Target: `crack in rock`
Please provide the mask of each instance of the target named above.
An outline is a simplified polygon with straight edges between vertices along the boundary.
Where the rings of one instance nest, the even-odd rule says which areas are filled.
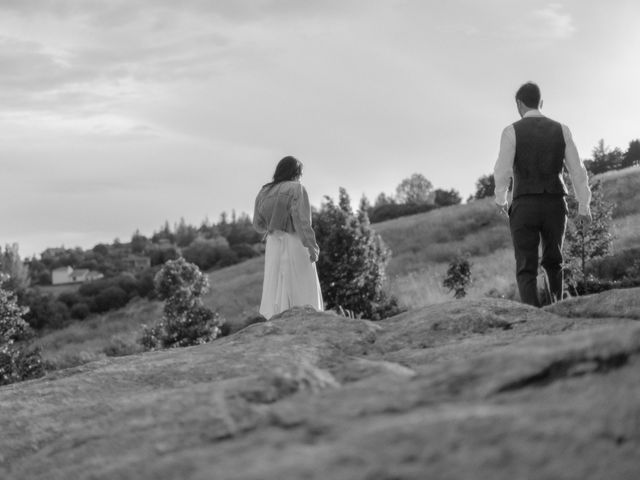
[[[627,364],[629,359],[629,354],[621,352],[607,357],[599,357],[592,359],[564,359],[553,362],[538,373],[526,377],[513,382],[508,383],[499,388],[495,393],[501,393],[520,389],[528,387],[542,387],[562,379],[600,373],[605,373],[612,370],[620,368]]]

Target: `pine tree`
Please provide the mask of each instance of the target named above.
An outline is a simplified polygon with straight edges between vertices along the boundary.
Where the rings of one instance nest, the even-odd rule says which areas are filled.
[[[367,197],[363,194],[360,200],[358,210],[357,212],[358,218],[361,222],[369,223],[369,213],[372,208],[370,203]]]
[[[19,245],[15,243],[11,245],[5,245],[4,253],[0,251],[0,273],[6,274],[6,278],[0,282],[0,285],[14,292],[24,291],[30,284],[30,278],[29,271],[22,261],[19,254]]]
[[[340,188],[340,201],[338,205],[328,196],[318,213],[314,214],[314,225],[320,250],[320,257],[317,263],[322,292],[326,307],[330,309],[345,309],[369,319],[380,319],[398,312],[397,300],[387,296],[384,290],[385,269],[390,257],[390,253],[381,238],[370,226],[367,219],[359,217],[351,211],[349,196],[344,188]]]
[[[624,167],[628,167],[633,166],[640,165],[640,142],[639,138],[634,140],[630,141],[628,148],[624,155]]]
[[[445,278],[443,282],[443,286],[454,292],[454,298],[458,299],[466,297],[466,290],[471,282],[471,268],[472,264],[469,260],[468,255],[459,255],[451,261],[448,267]]]

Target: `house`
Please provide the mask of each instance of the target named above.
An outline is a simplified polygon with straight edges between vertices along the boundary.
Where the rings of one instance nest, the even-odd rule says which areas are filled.
[[[67,267],[61,267],[53,270],[51,276],[53,285],[69,284],[74,283],[82,283],[96,280],[103,277],[102,273],[89,270],[89,269],[74,269],[69,266]]]

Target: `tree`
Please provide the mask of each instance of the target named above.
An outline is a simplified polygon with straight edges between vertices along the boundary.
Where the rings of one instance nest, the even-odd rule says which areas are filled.
[[[350,197],[345,189],[341,187],[339,190],[339,194],[338,205],[341,210],[350,215],[354,214],[353,213],[351,205],[351,201]]]
[[[220,219],[217,225],[218,230],[222,236],[226,237],[229,233],[230,229],[230,225],[228,221],[228,215],[227,213],[223,211],[220,215]]]
[[[330,197],[326,197],[321,209],[314,216],[314,225],[320,250],[320,257],[318,261],[318,272],[324,300],[328,309],[342,308],[374,320],[386,317],[399,311],[396,300],[387,296],[384,290],[385,269],[390,257],[390,253],[381,238],[370,226],[368,222],[360,219],[351,211],[349,198],[345,189],[340,188],[340,204],[336,205]]]
[[[592,196],[590,204],[592,219],[592,223],[588,226],[581,229],[576,225],[577,211],[577,201],[572,197],[567,197],[569,216],[563,248],[563,253],[566,271],[566,283],[577,293],[581,284],[583,287],[589,275],[588,269],[590,261],[603,257],[610,253],[613,237],[611,231],[614,204],[605,200],[601,182],[597,181],[591,186]]]
[[[208,278],[200,271],[196,265],[188,262],[183,257],[167,262],[157,274],[154,280],[155,289],[158,296],[161,300],[165,300],[163,319],[159,324],[150,328],[143,325],[143,335],[140,341],[148,349],[188,346],[205,343],[214,340],[220,333],[218,316],[204,305],[201,297],[209,288]]]
[[[26,260],[26,265],[29,271],[30,283],[32,285],[51,285],[51,273],[49,269],[42,261],[37,259],[34,254],[30,259]]]
[[[363,194],[360,200],[358,209],[357,213],[358,219],[362,222],[369,222],[369,215],[372,209],[372,207],[367,197]]]
[[[23,318],[28,309],[17,304],[15,294],[0,287],[0,385],[38,377],[44,375],[44,370],[39,349],[29,349],[24,342],[32,336],[32,331]]]
[[[175,242],[175,236],[172,232],[167,219],[164,224],[158,232],[154,232],[152,236],[152,243],[159,243],[162,241],[166,241],[172,244]]]
[[[624,155],[624,167],[628,167],[633,166],[640,165],[640,139],[635,139],[630,142],[627,150]]]
[[[618,148],[612,149],[604,143],[604,139],[600,139],[597,145],[592,149],[592,158],[584,162],[586,168],[593,174],[599,174],[608,171],[622,168],[624,163],[624,153]]]
[[[471,282],[471,268],[472,264],[469,260],[468,255],[460,255],[451,261],[448,267],[445,278],[443,282],[443,286],[454,292],[454,298],[459,299],[466,296],[466,289]]]
[[[175,227],[175,241],[179,247],[185,247],[191,244],[198,234],[197,229],[192,226],[187,224],[184,218],[181,218],[179,223]]]
[[[435,189],[435,204],[440,207],[460,204],[461,200],[460,195],[458,191],[454,189],[447,190],[439,189]]]
[[[483,198],[493,196],[495,191],[495,180],[493,174],[488,174],[480,177],[476,182],[476,191],[473,197],[476,201]]]
[[[232,216],[233,220],[229,227],[226,237],[229,245],[232,246],[240,244],[252,244],[261,242],[262,236],[254,229],[252,221],[248,214],[242,213],[237,218],[234,211]]]
[[[433,203],[433,198],[432,193],[433,187],[432,183],[421,174],[415,173],[410,177],[403,180],[396,188],[396,196],[398,203],[409,204],[424,204]]]
[[[50,294],[41,293],[38,289],[30,289],[20,296],[20,302],[28,307],[23,317],[32,328],[38,330],[45,328],[61,328],[69,321],[70,317],[69,307],[61,301],[57,300]]]
[[[376,208],[385,205],[391,205],[396,203],[395,199],[391,196],[386,194],[382,191],[376,198],[375,202],[374,203],[374,208]]]
[[[144,252],[146,247],[151,243],[149,239],[147,239],[144,235],[140,234],[139,230],[136,230],[132,236],[130,244],[132,253],[136,254],[140,254]]]
[[[0,273],[6,274],[6,278],[0,285],[12,291],[21,291],[26,289],[30,284],[30,278],[29,271],[20,258],[19,251],[19,245],[15,243],[11,245],[7,244],[0,256]]]
[[[112,285],[100,291],[93,299],[92,310],[97,313],[105,312],[111,310],[121,308],[127,304],[129,300],[129,296],[127,294],[120,286]]]

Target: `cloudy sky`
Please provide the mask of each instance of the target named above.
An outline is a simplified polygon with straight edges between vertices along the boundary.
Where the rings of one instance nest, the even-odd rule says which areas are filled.
[[[337,196],[338,186],[345,186],[356,202],[363,193],[373,200],[381,191],[392,193],[399,181],[415,172],[424,174],[437,188],[457,188],[465,199],[474,189],[475,180],[492,169],[502,128],[516,119],[513,95],[519,84],[532,79],[542,87],[545,114],[571,126],[581,157],[587,158],[598,140],[623,148],[640,135],[639,1],[633,0],[598,1],[427,0],[0,0],[0,243],[19,242],[23,258],[51,246],[90,248],[98,242],[127,241],[136,228],[148,236],[167,220],[198,224],[207,216],[215,222],[222,211],[250,212],[258,186],[268,181],[279,158],[293,153],[305,163],[304,181],[314,205],[320,205],[323,195]]]

